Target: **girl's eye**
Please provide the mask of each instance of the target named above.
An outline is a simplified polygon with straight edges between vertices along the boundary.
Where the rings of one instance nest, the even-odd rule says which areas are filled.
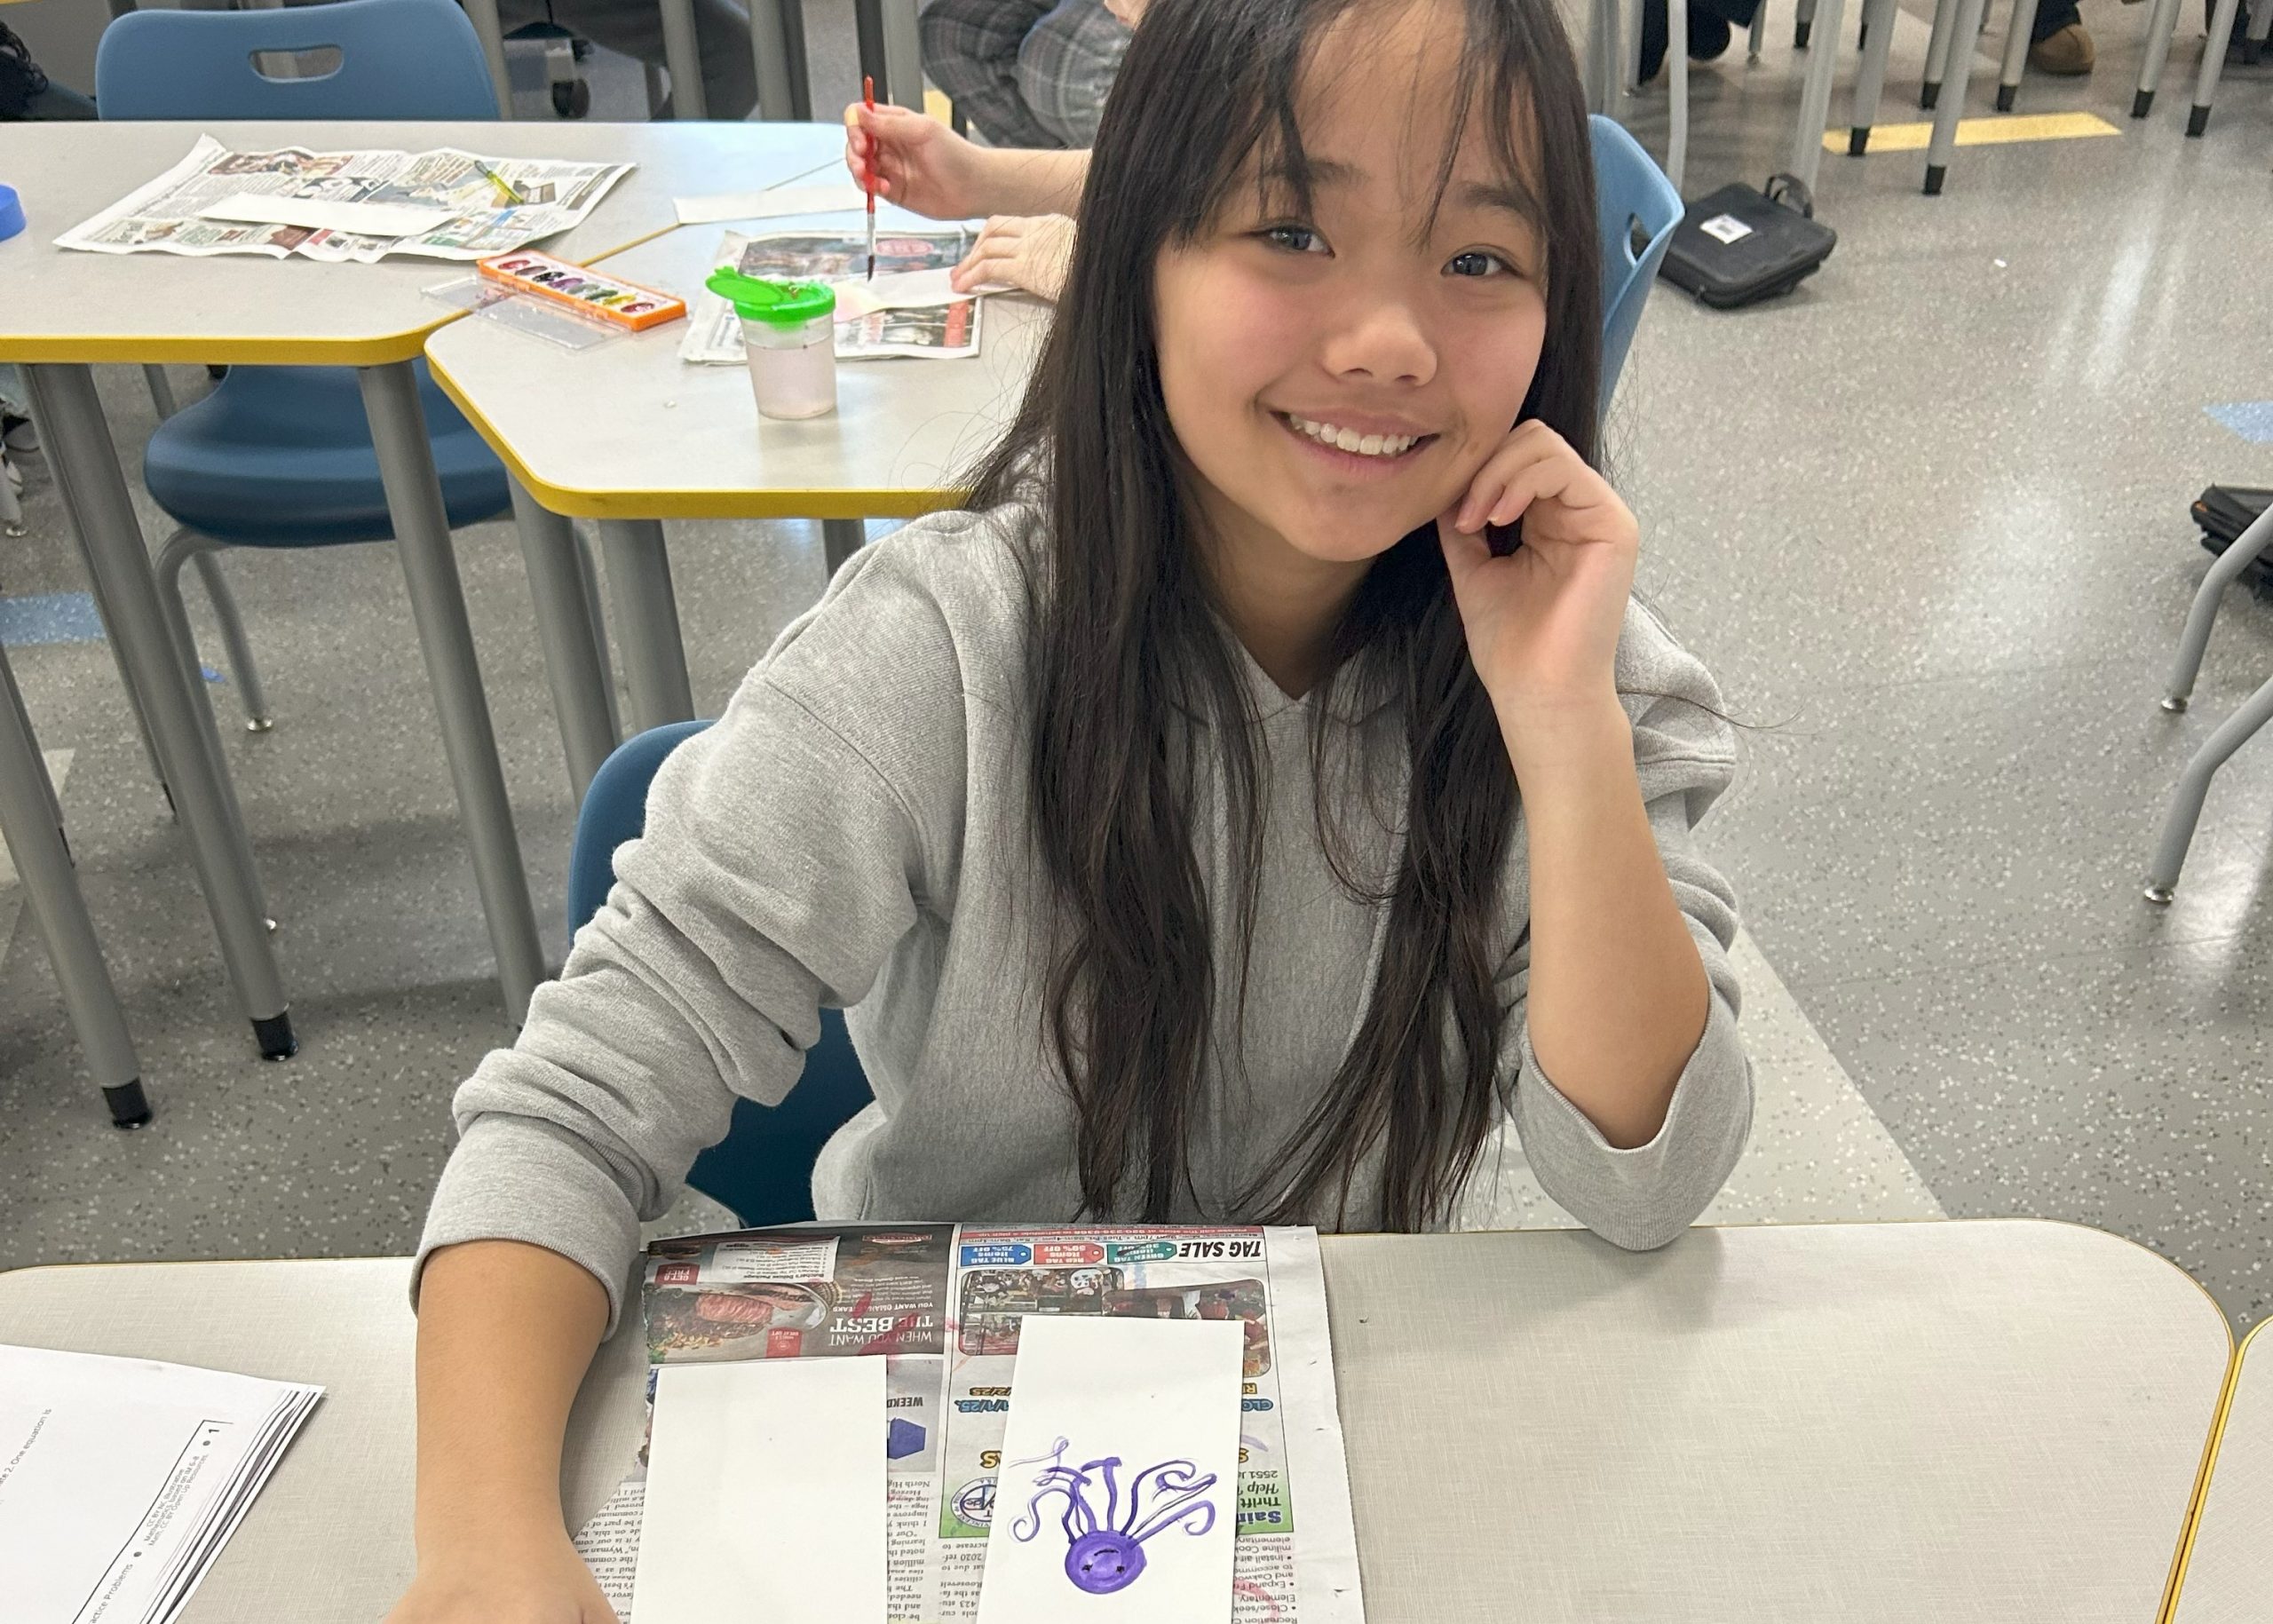
[[[1275,246],[1297,253],[1324,252],[1326,246],[1321,236],[1312,228],[1301,226],[1283,225],[1266,227],[1258,234]]]
[[[1484,250],[1466,250],[1454,257],[1446,265],[1446,273],[1454,276],[1470,278],[1484,278],[1499,273],[1519,274],[1516,267],[1501,256]]]

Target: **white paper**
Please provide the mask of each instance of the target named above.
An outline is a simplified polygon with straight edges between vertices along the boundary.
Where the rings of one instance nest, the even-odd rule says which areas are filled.
[[[858,1356],[665,1366],[657,1369],[633,1615],[652,1624],[883,1624],[885,1580],[885,1359]]]
[[[959,292],[951,286],[949,269],[936,268],[884,274],[870,279],[859,276],[839,279],[831,283],[836,296],[839,321],[863,317],[883,310],[932,307],[986,295],[1017,291],[1011,285],[989,281]]]
[[[201,209],[197,218],[234,222],[276,225],[390,237],[417,236],[433,230],[454,218],[452,210],[379,202],[329,202],[319,199],[238,194]]]
[[[0,1345],[0,1613],[12,1624],[162,1624],[179,1612],[322,1393],[321,1388],[147,1361]]]
[[[1076,1624],[1086,1619],[1124,1624],[1224,1624],[1231,1618],[1240,1440],[1243,1327],[1239,1321],[1028,1315],[1022,1322],[978,1609],[979,1624]]]
[[[1753,234],[1753,228],[1733,215],[1723,213],[1699,222],[1699,230],[1725,244],[1732,243]]]
[[[867,196],[859,188],[847,186],[780,187],[762,191],[718,194],[674,199],[674,205],[679,225],[709,224],[739,219],[769,218],[788,216],[867,210]]]

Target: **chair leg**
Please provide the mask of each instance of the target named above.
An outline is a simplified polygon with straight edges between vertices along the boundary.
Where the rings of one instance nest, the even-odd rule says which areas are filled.
[[[2199,137],[2205,131],[2237,13],[2238,0],[2219,0],[2212,20],[2185,134],[2191,138]]]
[[[1809,49],[1817,7],[1815,0],[1798,0],[1794,19],[1794,49]]]
[[[1751,64],[1760,61],[1764,41],[1767,5],[1763,0],[1755,8],[1749,33],[1747,59]]]
[[[2156,0],[2147,25],[2145,54],[2131,110],[2132,118],[2144,118],[2150,113],[2166,61],[2177,23],[2181,0]]]
[[[155,364],[145,364],[142,368],[153,403],[161,423],[171,416],[178,410],[177,400],[162,367]]]
[[[204,679],[182,591],[181,571],[190,558],[221,544],[187,528],[178,528],[158,552],[154,567],[161,610],[186,679],[201,701],[194,706],[214,774],[236,828],[247,828],[227,764],[209,687]],[[275,928],[248,844],[238,856],[242,883],[249,889],[254,903],[271,931]]]
[[[1944,82],[1953,82],[1954,93],[1936,111],[1923,183],[1925,195],[1937,195],[1942,192],[1947,169],[1952,157],[1959,123],[1962,116],[1972,66],[1975,42],[1985,7],[1983,0],[1956,0],[1952,39]]]
[[[211,550],[199,550],[193,558],[217,622],[247,719],[246,731],[259,734],[272,730],[273,722],[238,608]]]
[[[2161,708],[2174,713],[2185,711],[2210,638],[2220,599],[2226,587],[2273,545],[2273,507],[2261,514],[2213,562],[2190,606]]]
[[[2245,42],[2244,60],[2246,65],[2254,66],[2261,60],[2269,36],[2273,38],[2273,0],[2256,0],[2252,6]]]
[[[2005,48],[1996,102],[1997,111],[2010,111],[2015,104],[2017,89],[2024,75],[2040,0],[2015,0]]]
[[[1935,110],[1949,61],[1956,0],[1937,0],[1934,13],[1919,105],[1921,110]]]
[[[1668,19],[1669,129],[1666,173],[1677,195],[1683,186],[1689,134],[1689,59],[1685,44],[1687,37],[1687,0],[1667,0]]]
[[[2236,750],[2273,717],[2273,680],[2269,680],[2213,733],[2189,761],[2174,792],[2158,837],[2144,892],[2147,901],[2162,906],[2171,901],[2214,775]]]
[[[1883,88],[1896,11],[1895,0],[1865,0],[1864,16],[1868,39],[1863,50],[1855,88],[1849,149],[1849,156],[1865,155]]]

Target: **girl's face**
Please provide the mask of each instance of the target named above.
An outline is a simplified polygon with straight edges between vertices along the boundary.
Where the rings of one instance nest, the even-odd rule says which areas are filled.
[[[1165,249],[1157,265],[1156,325],[1164,400],[1213,544],[1259,562],[1364,564],[1457,503],[1473,475],[1513,427],[1540,360],[1546,324],[1545,244],[1533,187],[1512,185],[1493,159],[1482,110],[1471,109],[1447,186],[1437,194],[1462,34],[1460,5],[1443,0],[1415,1],[1348,12],[1315,42],[1295,100],[1315,194],[1305,217],[1287,186],[1251,173],[1232,186],[1221,210],[1192,244]]]

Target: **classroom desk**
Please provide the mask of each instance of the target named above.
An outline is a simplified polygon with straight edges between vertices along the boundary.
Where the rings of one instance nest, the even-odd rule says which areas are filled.
[[[322,148],[458,147],[511,154],[630,158],[637,163],[582,226],[543,245],[563,257],[592,258],[671,226],[675,194],[756,186],[785,178],[755,126],[224,122],[12,124],[0,138],[0,173],[20,191],[30,227],[0,246],[0,358],[26,363],[50,463],[75,522],[126,683],[142,710],[191,848],[233,979],[265,1053],[291,1050],[285,994],[261,915],[258,883],[226,780],[205,753],[191,695],[170,651],[146,549],[87,366],[104,361],[352,365],[360,368],[404,567],[510,1016],[516,1023],[544,968],[411,368],[429,331],[455,315],[421,290],[467,272],[462,264],[401,258],[368,266],[242,257],[114,256],[58,250],[51,239],[178,162],[202,131],[235,148],[294,143]]]
[[[2024,1624],[2146,1624],[2158,1616],[2231,1352],[2224,1316],[2189,1278],[2140,1248],[2097,1232],[2035,1221],[1700,1229],[1658,1255],[1626,1255],[1580,1232],[1327,1239],[1322,1251],[1368,1620],[1380,1624],[1521,1617],[1589,1624],[1887,1624],[1943,1620]],[[199,1363],[324,1384],[331,1390],[184,1614],[186,1624],[370,1624],[411,1576],[412,1319],[403,1300],[408,1264],[391,1260],[81,1266],[0,1274],[0,1341]],[[639,1443],[644,1347],[634,1317],[597,1359],[573,1414],[562,1481],[572,1525],[600,1506]]]
[[[2192,1532],[2172,1624],[2260,1624],[2273,1613],[2273,1338],[2266,1335],[2266,1322],[2261,1323],[2242,1344],[2198,1519]]]
[[[25,887],[31,913],[47,947],[62,999],[90,1070],[100,1086],[115,1125],[139,1128],[151,1118],[136,1053],[73,871],[55,796],[4,650],[0,646],[0,836]]]
[[[678,322],[574,353],[537,342],[492,321],[465,321],[433,334],[426,351],[435,378],[514,473],[526,551],[557,584],[536,587],[538,617],[574,787],[578,794],[616,741],[579,590],[572,577],[571,517],[598,519],[636,730],[691,717],[693,711],[661,521],[669,519],[820,518],[831,569],[860,543],[864,519],[914,516],[955,502],[955,478],[992,440],[1015,408],[1048,323],[1048,306],[1025,297],[994,296],[986,302],[980,356],[959,362],[900,359],[840,363],[836,414],[802,424],[759,420],[744,368],[684,365],[677,357],[686,328]],[[858,230],[860,215],[851,213],[682,228],[607,260],[606,268],[629,280],[690,297],[701,286],[723,230],[756,234],[813,225]],[[792,171],[842,147],[832,125],[778,126]],[[883,223],[938,229],[938,224],[886,207]],[[572,400],[605,401],[605,411],[561,410]]]

